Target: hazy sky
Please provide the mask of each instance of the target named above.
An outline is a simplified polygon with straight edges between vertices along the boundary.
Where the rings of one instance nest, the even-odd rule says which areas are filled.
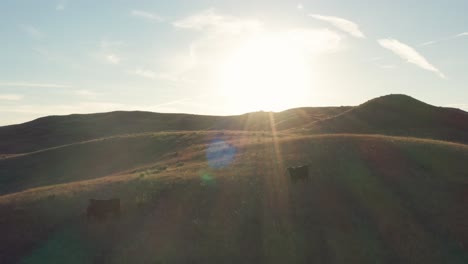
[[[273,1],[269,0],[227,1],[107,1],[75,0],[41,1],[1,0],[0,6],[0,125],[17,123],[52,114],[86,113],[119,110],[137,110],[207,114],[235,114],[259,110],[279,110],[301,106],[356,105],[374,97],[392,93],[404,93],[432,104],[468,109],[468,0],[426,1],[389,0],[333,1]]]

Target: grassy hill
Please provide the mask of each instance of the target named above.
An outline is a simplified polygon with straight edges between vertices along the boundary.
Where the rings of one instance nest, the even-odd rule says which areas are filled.
[[[120,135],[168,131],[206,131],[213,130],[258,131],[271,131],[272,126],[277,130],[301,129],[308,128],[307,133],[321,134],[332,133],[381,134],[420,137],[468,143],[468,113],[457,109],[431,106],[405,95],[389,95],[371,100],[357,107],[307,107],[292,109],[277,113],[265,112],[257,112],[236,116],[210,116],[183,114],[169,114],[145,112],[117,112],[44,117],[22,124],[0,127],[0,155],[24,153],[90,140]]]
[[[204,154],[199,158],[187,158],[177,164],[176,159],[170,158],[117,175],[36,188],[0,197],[0,227],[3,239],[0,248],[0,262],[43,263],[106,263],[396,263],[466,263],[468,259],[468,214],[466,209],[468,189],[468,149],[466,145],[411,138],[357,135],[281,136],[245,133],[241,135],[217,135],[218,139],[227,142],[227,146],[235,148],[236,156],[222,167],[217,167]],[[87,221],[83,214],[89,197],[120,197],[122,201],[122,218],[102,223]],[[286,166],[309,163],[312,170],[309,181],[292,183],[284,173]],[[210,149],[213,135],[204,131],[205,140],[204,150]],[[198,157],[198,148],[177,151],[191,157]],[[162,164],[167,164],[164,170],[155,169]]]
[[[204,137],[196,133],[168,133],[162,132],[154,134],[149,133],[112,137],[68,145],[16,156],[10,158],[0,159],[0,194],[10,193],[34,187],[96,178],[124,171],[158,161],[173,157],[184,157],[183,153],[178,154],[182,147],[187,151],[197,146]]]
[[[355,133],[359,134],[366,133],[419,137],[461,142],[468,143],[468,113],[458,109],[438,107],[427,104],[405,95],[389,95],[373,99],[359,106],[353,108],[337,116],[314,122],[309,125],[310,132],[317,133]]]
[[[374,99],[357,107],[325,108],[297,108],[278,113],[260,112],[228,117],[138,112],[116,112],[99,114],[46,117],[22,124],[0,128],[0,263],[357,263],[468,263],[468,136],[468,114],[460,110],[431,106],[404,95],[391,95]],[[89,198],[106,198],[117,197],[121,199],[122,214],[121,218],[100,222],[86,220],[85,212]],[[286,167],[309,164],[311,172],[307,181],[291,182],[285,171]]]
[[[46,148],[80,142],[82,141],[118,135],[150,132],[175,131],[223,130],[271,131],[270,119],[274,120],[275,127],[280,130],[293,128],[321,119],[336,115],[351,108],[349,107],[305,107],[288,110],[278,113],[260,112],[250,113],[237,116],[210,116],[183,114],[169,114],[145,112],[126,112],[120,111],[116,112],[92,114],[77,114],[65,116],[52,116],[40,118],[33,121],[22,124],[0,127],[0,154],[22,153],[40,150]]]

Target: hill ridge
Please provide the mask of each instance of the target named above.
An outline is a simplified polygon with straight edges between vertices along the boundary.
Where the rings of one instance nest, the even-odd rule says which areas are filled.
[[[461,110],[457,110],[452,108],[439,107],[428,104],[406,95],[394,94],[372,99],[358,106],[343,112],[337,116],[315,121],[307,125],[309,133],[350,133],[379,134],[428,138],[440,140],[468,143],[468,113]]]
[[[41,118],[21,124],[0,127],[0,154],[12,154],[29,152],[41,149],[115,135],[168,131],[188,131],[233,130],[260,131],[271,130],[269,114],[274,115],[275,126],[278,130],[289,129],[316,120],[335,115],[350,108],[348,107],[303,107],[277,112],[254,112],[241,115],[225,116],[196,115],[192,114],[160,113],[137,111],[119,111],[91,114],[75,114],[63,116],[50,116]]]

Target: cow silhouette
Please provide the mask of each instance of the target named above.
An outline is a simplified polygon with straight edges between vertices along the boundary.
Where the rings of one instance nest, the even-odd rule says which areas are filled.
[[[301,165],[303,166],[289,167],[288,166],[287,170],[290,176],[291,181],[294,183],[295,183],[298,181],[305,181],[308,179],[309,175],[309,166],[307,165]]]
[[[119,217],[120,215],[120,199],[116,198],[114,199],[101,200],[97,199],[91,199],[89,200],[89,204],[87,208],[87,217],[88,219],[93,218],[99,220],[104,220],[110,217]]]

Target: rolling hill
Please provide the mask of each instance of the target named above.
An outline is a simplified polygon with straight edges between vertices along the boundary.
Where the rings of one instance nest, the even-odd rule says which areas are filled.
[[[380,134],[419,137],[468,143],[468,113],[458,109],[438,107],[427,104],[405,95],[389,95],[373,99],[363,104],[346,111],[339,115],[314,122],[308,126],[311,133],[335,133]]]
[[[118,111],[114,112],[93,114],[77,114],[65,116],[51,116],[41,118],[22,124],[0,127],[0,154],[22,153],[89,140],[119,135],[150,132],[173,131],[225,130],[271,131],[270,112],[257,112],[236,116],[210,116],[183,114],[171,114],[144,112],[130,112]],[[281,130],[292,128],[317,120],[333,116],[351,108],[349,107],[306,107],[288,110],[278,113],[271,113],[275,126]]]
[[[468,259],[467,199],[468,187],[468,149],[467,145],[411,138],[359,135],[286,136],[278,138],[245,134],[242,140],[226,135],[220,137],[236,149],[236,157],[224,168],[216,168],[195,149],[182,151],[188,158],[181,163],[171,158],[116,175],[40,187],[0,196],[0,229],[2,236],[0,259],[3,263],[52,263],[57,262],[78,263],[312,263],[465,263]],[[122,202],[122,218],[101,222],[88,221],[83,213],[90,197],[102,198],[119,197]],[[310,180],[293,184],[284,173],[284,167],[306,163],[311,166]]]
[[[327,108],[297,108],[278,113],[260,112],[228,117],[136,112],[125,112],[47,117],[19,125],[0,127],[0,215],[0,263],[343,263],[468,263],[468,147],[466,139],[468,132],[467,113],[460,110],[432,106],[403,95],[391,95],[374,99],[355,107]],[[86,219],[86,206],[90,198],[105,199],[118,196],[121,200],[122,217],[100,222]],[[290,181],[285,168],[308,163],[310,171],[308,180],[297,182]]]

